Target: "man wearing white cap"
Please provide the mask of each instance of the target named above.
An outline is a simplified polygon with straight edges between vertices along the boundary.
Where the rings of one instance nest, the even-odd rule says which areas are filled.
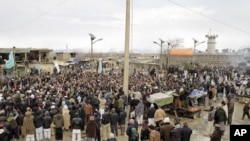
[[[160,132],[162,141],[169,141],[170,139],[170,132],[174,127],[174,126],[170,124],[170,120],[169,117],[165,117],[167,118],[164,118],[162,127],[160,128]]]
[[[151,125],[155,125],[154,119],[154,115],[156,110],[154,106],[154,104],[151,104],[149,109],[147,113],[148,121],[149,124]]]

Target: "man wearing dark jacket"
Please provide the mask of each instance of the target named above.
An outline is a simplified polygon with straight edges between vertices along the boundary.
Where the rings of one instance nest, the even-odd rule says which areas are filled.
[[[94,117],[95,117],[95,121],[97,125],[96,136],[97,141],[101,141],[101,134],[100,130],[101,124],[101,115],[99,111],[98,110],[97,108],[93,113]]]
[[[188,127],[188,126],[187,122],[185,122],[183,127],[181,131],[181,141],[190,141],[190,138],[192,133],[192,129]]]
[[[130,119],[128,126],[126,130],[126,133],[128,137],[128,141],[138,141],[139,140],[138,131],[136,126],[134,122],[134,119]]]
[[[114,108],[113,108],[110,115],[111,121],[110,120],[111,126],[111,132],[117,136],[118,136],[117,123],[118,125],[118,118],[119,118],[117,113],[116,112]]]
[[[155,121],[154,123],[154,115],[156,110],[154,106],[154,104],[151,104],[147,114],[148,120],[149,125],[154,125]]]
[[[181,135],[182,129],[180,123],[176,123],[176,124],[173,130],[172,129],[170,133],[171,137],[171,140],[176,141],[181,141]]]
[[[52,117],[51,117],[49,112],[47,111],[46,110],[45,115],[43,118],[43,128],[44,136],[45,140],[51,140],[51,130],[50,126],[52,122]]]
[[[36,129],[35,128],[36,136],[36,140],[38,141],[42,141],[43,139],[43,115],[41,111],[42,110],[38,110],[35,114],[34,120],[34,124]]]
[[[75,113],[75,115],[73,119],[72,120],[71,126],[73,130],[72,133],[73,134],[72,137],[72,141],[81,141],[81,130],[82,122],[82,118],[79,117],[79,113]]]
[[[225,130],[225,125],[227,121],[227,116],[225,111],[222,106],[223,105],[218,105],[216,112],[215,110],[214,119],[214,124],[219,124],[220,126],[220,130],[224,132]]]
[[[126,111],[124,109],[122,110],[121,111],[119,115],[119,121],[118,121],[120,128],[122,137],[124,135],[125,131],[125,123],[127,115]]]
[[[79,106],[79,115],[82,120],[82,124],[81,131],[84,131],[85,123],[85,115],[84,106],[80,105]]]

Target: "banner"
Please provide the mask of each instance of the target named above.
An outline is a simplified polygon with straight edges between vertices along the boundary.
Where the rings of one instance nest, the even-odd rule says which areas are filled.
[[[100,57],[98,67],[98,74],[101,74],[102,72],[102,59]]]
[[[193,49],[191,48],[179,48],[175,49],[170,49],[170,55],[173,56],[192,56],[193,52]]]
[[[58,63],[56,62],[54,62],[54,64],[57,70],[57,74],[58,73],[60,72],[60,68]]]
[[[5,64],[6,69],[10,69],[10,68],[14,67],[15,63],[13,51],[12,50],[9,54],[9,57]]]

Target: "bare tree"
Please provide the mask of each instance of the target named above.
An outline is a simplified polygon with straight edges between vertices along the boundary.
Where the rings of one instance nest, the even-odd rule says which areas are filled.
[[[170,39],[169,38],[168,43],[170,43],[170,48],[180,48],[184,47],[183,44],[184,40],[180,38],[173,38],[175,39]]]

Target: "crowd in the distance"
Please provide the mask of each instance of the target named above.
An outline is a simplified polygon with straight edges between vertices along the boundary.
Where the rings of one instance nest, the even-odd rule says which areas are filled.
[[[60,73],[46,73],[30,75],[4,80],[1,87],[0,118],[0,129],[5,129],[1,134],[2,140],[16,140],[24,138],[28,141],[33,141],[52,140],[51,136],[55,136],[55,140],[59,141],[64,139],[64,132],[72,132],[71,137],[73,141],[80,141],[83,137],[90,141],[115,141],[117,137],[127,135],[129,141],[171,141],[189,141],[193,130],[189,128],[187,123],[176,122],[172,125],[171,123],[172,119],[166,115],[165,111],[159,106],[151,104],[146,105],[146,97],[155,92],[161,92],[169,90],[183,90],[176,92],[181,96],[175,99],[182,101],[194,89],[202,89],[208,92],[209,105],[214,105],[214,98],[216,97],[218,101],[223,101],[222,95],[224,88],[228,97],[233,98],[231,95],[234,91],[227,79],[233,79],[231,73],[237,71],[229,68],[203,67],[194,69],[175,67],[171,67],[165,72],[163,78],[156,75],[154,70],[150,70],[148,75],[136,71],[129,76],[129,91],[139,91],[142,95],[142,99],[137,99],[132,95],[126,96],[123,91],[123,75],[121,71],[118,72],[113,70],[107,73],[99,74],[95,72],[89,72],[84,70],[80,67],[64,68]],[[223,131],[223,123],[231,124],[232,119],[226,117],[230,117],[230,108],[225,118],[221,118],[225,112],[217,110],[214,115],[215,127],[219,127]],[[215,133],[209,128],[209,133],[212,137]],[[141,131],[139,131],[138,125],[142,125]],[[130,104],[130,112],[128,113],[127,108]],[[220,76],[224,78],[223,81],[219,81]],[[201,105],[205,102],[201,100]],[[229,105],[230,99],[227,103]],[[178,107],[179,105],[173,105]]]

